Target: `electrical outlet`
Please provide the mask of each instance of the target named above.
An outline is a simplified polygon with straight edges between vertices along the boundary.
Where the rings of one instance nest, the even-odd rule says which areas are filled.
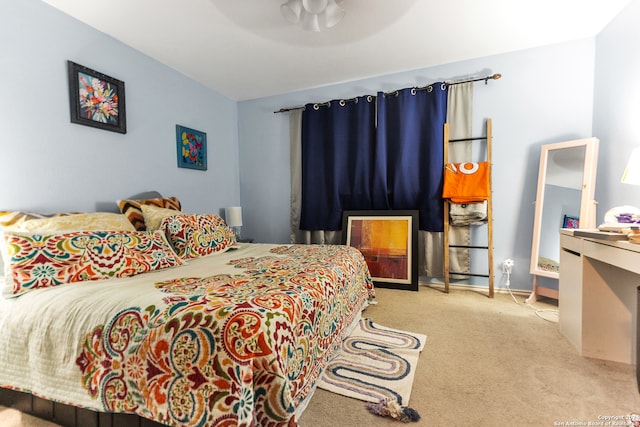
[[[512,259],[508,259],[503,262],[503,273],[510,274],[512,273],[512,269],[514,265],[514,261]]]

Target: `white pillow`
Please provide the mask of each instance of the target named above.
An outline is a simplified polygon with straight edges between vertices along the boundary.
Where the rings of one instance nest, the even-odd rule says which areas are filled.
[[[103,212],[89,212],[59,216],[23,221],[7,230],[14,231],[36,233],[46,233],[48,234],[71,231],[135,231],[134,227],[125,215],[117,213]]]
[[[5,254],[6,252],[5,247],[5,243],[4,232],[2,228],[1,226],[0,229],[0,295],[2,286],[4,283],[4,276],[6,275],[4,267],[5,264],[9,264],[4,262]]]
[[[146,205],[142,204],[141,208],[146,226],[147,231],[155,231],[159,229],[164,218],[171,216],[183,214],[181,211],[177,211],[173,209],[163,208],[151,205]]]

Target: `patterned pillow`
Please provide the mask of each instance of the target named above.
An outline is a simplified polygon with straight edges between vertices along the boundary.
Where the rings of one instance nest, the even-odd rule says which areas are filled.
[[[137,200],[132,200],[126,199],[116,201],[120,210],[131,222],[138,231],[145,231],[146,227],[141,207],[143,205],[151,205],[162,208],[172,209],[177,211],[181,211],[181,202],[175,197],[171,197],[167,198],[161,198]]]
[[[234,245],[234,238],[233,233],[220,216],[208,214],[204,214],[186,215],[180,215],[167,217],[162,221],[161,226],[179,256],[184,259],[195,258],[226,250]]]
[[[83,231],[48,235],[39,234],[5,233],[6,269],[5,286],[2,293],[6,297],[17,296],[29,291],[56,286],[67,283],[125,277],[143,273],[182,265],[183,261],[176,255],[167,241],[163,232],[136,232]]]
[[[2,230],[11,231],[51,234],[63,232],[92,230],[103,231],[136,231],[132,223],[122,214],[103,212],[81,213],[59,213],[50,215],[30,212],[12,211],[10,212],[0,212],[0,255],[6,253],[3,249],[5,241],[2,236]],[[3,260],[4,256],[0,256],[0,275],[4,274],[7,263]]]
[[[2,237],[2,230],[12,230],[21,226],[28,221],[38,219],[56,217],[70,215],[70,213],[65,213],[45,214],[33,212],[15,211],[0,211],[0,255],[4,253],[3,248],[4,244],[4,240]],[[0,275],[2,275],[5,270],[5,263],[2,256],[0,256]]]

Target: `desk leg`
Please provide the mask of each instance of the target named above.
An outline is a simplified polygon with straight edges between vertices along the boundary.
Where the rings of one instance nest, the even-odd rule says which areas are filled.
[[[630,364],[634,364],[636,359],[636,311],[637,287],[640,282],[640,275],[618,268],[606,263],[587,257],[583,255],[583,287],[582,356]]]

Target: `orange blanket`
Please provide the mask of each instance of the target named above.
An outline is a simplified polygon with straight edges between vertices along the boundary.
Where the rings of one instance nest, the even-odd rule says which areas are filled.
[[[471,203],[480,202],[489,198],[489,162],[478,162],[476,163],[449,163],[445,164],[443,191],[442,198],[449,199],[455,203]]]

